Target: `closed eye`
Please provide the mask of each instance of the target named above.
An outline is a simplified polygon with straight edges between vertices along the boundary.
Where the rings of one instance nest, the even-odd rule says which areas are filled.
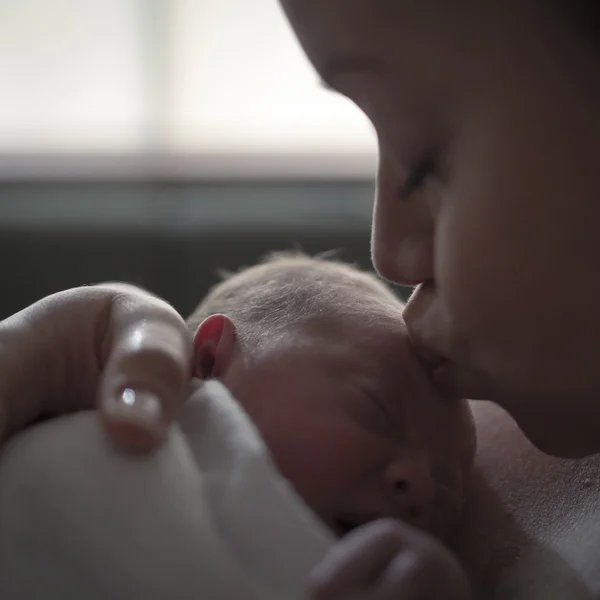
[[[347,395],[347,402],[346,407],[353,419],[361,428],[377,436],[380,440],[397,441],[400,431],[398,420],[385,399],[381,398],[379,393],[375,392],[369,383],[358,383],[354,382],[352,386],[352,394]]]
[[[365,406],[365,410],[369,409],[363,418],[362,423],[365,426],[370,424],[375,432],[380,436],[391,440],[396,440],[399,434],[396,422],[388,407],[387,403],[376,394],[370,393],[368,389],[364,389],[363,392],[368,397],[368,402]]]
[[[403,184],[400,191],[400,196],[402,200],[408,200],[412,194],[419,190],[426,182],[429,177],[434,176],[438,173],[438,161],[437,156],[431,153],[424,156],[411,171]]]

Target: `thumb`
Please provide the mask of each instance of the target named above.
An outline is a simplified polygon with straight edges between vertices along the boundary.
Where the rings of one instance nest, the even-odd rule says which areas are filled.
[[[167,303],[133,288],[126,288],[125,293],[117,295],[112,302],[104,348],[104,365],[98,390],[98,404],[109,434],[117,445],[127,450],[148,451],[158,446],[166,434],[168,427],[177,416],[192,374],[192,338],[181,316]]]
[[[348,534],[336,544],[325,558],[313,571],[310,578],[310,588],[313,600],[324,600],[365,589],[378,580],[399,551],[409,543],[406,539],[404,528],[396,521],[382,519],[361,527]]]

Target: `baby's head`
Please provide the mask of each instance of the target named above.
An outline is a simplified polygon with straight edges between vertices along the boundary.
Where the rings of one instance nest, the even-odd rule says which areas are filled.
[[[474,454],[474,429],[469,409],[465,402],[439,397],[411,349],[402,317],[403,305],[381,281],[346,264],[298,255],[274,255],[263,263],[229,277],[209,293],[187,322],[195,333],[196,375],[202,378],[218,377],[230,390],[255,423],[280,470],[310,507],[339,533],[374,518],[392,516],[443,536],[462,509],[464,480]]]

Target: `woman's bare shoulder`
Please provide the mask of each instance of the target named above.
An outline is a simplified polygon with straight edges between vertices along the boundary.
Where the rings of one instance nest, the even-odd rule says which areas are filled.
[[[474,403],[473,407],[478,433],[478,451],[464,521],[452,543],[486,597],[516,600],[521,598],[530,600],[568,597],[574,600],[596,598],[600,593],[600,572],[595,568],[600,554],[600,455],[581,460],[566,460],[544,455],[530,444],[510,417],[501,409],[490,403]]]

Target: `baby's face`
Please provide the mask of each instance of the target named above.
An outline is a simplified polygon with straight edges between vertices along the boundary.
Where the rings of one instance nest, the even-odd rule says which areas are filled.
[[[370,119],[379,138],[380,160],[372,246],[373,260],[380,273],[394,282],[414,285],[426,282],[414,296],[405,315],[412,337],[449,361],[438,371],[439,383],[457,396],[494,399],[510,411],[533,440],[548,451],[566,454],[598,450],[600,416],[597,348],[600,329],[600,180],[598,173],[600,150],[600,52],[597,41],[568,12],[587,3],[543,2],[536,0],[280,0],[308,56],[325,81],[355,102]],[[572,290],[557,290],[557,284],[570,285]]]
[[[311,331],[293,332],[278,342],[242,377],[226,382],[256,423],[279,468],[311,508],[339,533],[373,519],[386,516],[395,517],[442,536],[455,521],[463,505],[465,476],[472,462],[475,443],[470,411],[465,402],[439,397],[411,349],[398,306],[398,316],[371,325],[363,321],[315,325]]]

